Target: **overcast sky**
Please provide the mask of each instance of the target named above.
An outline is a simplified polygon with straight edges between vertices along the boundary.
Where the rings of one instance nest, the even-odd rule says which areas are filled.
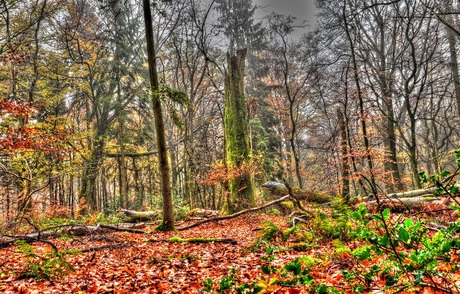
[[[299,22],[306,20],[309,26],[313,27],[315,22],[314,17],[314,0],[253,0],[253,3],[257,5],[263,9],[268,14],[274,12],[282,14],[295,16]]]

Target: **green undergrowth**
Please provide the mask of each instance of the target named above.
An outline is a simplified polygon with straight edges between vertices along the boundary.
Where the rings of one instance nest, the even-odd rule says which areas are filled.
[[[460,221],[438,222],[436,218],[425,219],[423,213],[405,214],[392,213],[390,209],[377,208],[375,212],[369,211],[364,204],[354,209],[338,198],[329,209],[308,206],[308,212],[297,223],[290,220],[289,225],[286,229],[268,221],[264,222],[258,236],[246,251],[258,252],[265,250],[261,260],[259,276],[249,282],[241,283],[238,277],[238,271],[234,269],[219,279],[207,279],[203,281],[203,291],[218,293],[268,293],[291,287],[296,290],[301,289],[307,293],[369,293],[376,290],[382,293],[421,293],[426,290],[442,293],[460,293],[460,266],[458,262],[460,251]],[[435,195],[445,195],[452,198],[452,202],[457,204],[458,187],[452,179],[446,180],[450,175],[449,171],[432,176],[421,173],[422,182],[436,187]],[[281,265],[276,261],[278,255],[284,255],[283,251],[296,252],[298,257],[293,260]],[[332,261],[337,267],[334,274],[335,280],[325,285],[323,277]],[[460,152],[456,152],[457,160],[457,173],[460,169]],[[451,210],[460,211],[459,205],[451,205]],[[323,248],[326,243],[328,248]]]

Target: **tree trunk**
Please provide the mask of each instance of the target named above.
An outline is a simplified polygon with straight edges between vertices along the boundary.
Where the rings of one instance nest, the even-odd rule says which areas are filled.
[[[157,141],[161,189],[163,200],[163,222],[162,229],[167,230],[174,230],[174,225],[173,205],[171,187],[170,168],[168,160],[164,122],[160,98],[158,94],[159,88],[159,84],[156,63],[155,47],[153,35],[152,18],[149,0],[143,0],[143,5],[144,19],[146,32],[147,50],[149,71],[150,85],[152,93],[152,103]]]
[[[455,95],[457,106],[458,115],[460,113],[460,80],[458,63],[458,59],[456,45],[457,44],[456,40],[456,36],[454,32],[450,28],[446,28],[449,45],[449,49],[451,65],[452,78],[454,83]],[[454,21],[451,15],[448,15],[447,21],[454,25]],[[451,8],[452,11],[457,11],[457,7],[452,3],[451,7],[446,6],[447,9]]]
[[[345,122],[342,111],[339,109],[337,109],[337,112],[339,124],[340,140],[341,152],[342,172],[341,170],[342,178],[342,189],[341,193],[342,197],[348,201],[350,197],[350,182],[349,178],[350,174],[350,168],[348,156],[349,156],[347,140],[347,135]]]
[[[85,206],[79,208],[80,213],[83,214],[87,213],[89,211],[97,211],[98,208],[97,205],[96,184],[100,166],[103,160],[104,139],[94,140],[94,145],[91,156],[88,162],[83,174],[82,185],[80,193],[80,204],[82,197],[85,202]],[[96,139],[99,135],[95,137]]]
[[[229,52],[227,55],[228,68],[225,74],[225,115],[224,120],[226,148],[226,158],[229,171],[237,171],[242,168],[245,164],[249,164],[250,157],[250,153],[248,133],[248,118],[246,102],[244,94],[244,80],[245,60],[247,49],[237,50],[236,56],[230,56]],[[225,210],[230,213],[250,207],[254,204],[254,193],[251,172],[246,170],[240,170],[236,176],[229,181],[229,193],[225,207]]]
[[[358,72],[359,71],[357,62],[356,58],[355,45],[353,41],[349,27],[348,19],[346,13],[346,4],[347,0],[344,0],[343,15],[345,30],[350,47],[352,63],[353,67],[353,78],[356,86],[356,90],[358,98],[359,106],[360,120],[364,146],[365,150],[365,159],[366,157],[370,175],[370,184],[372,185],[371,189],[376,189],[376,185],[375,181],[373,163],[370,152],[370,146],[364,109],[364,100],[361,88],[361,85]]]

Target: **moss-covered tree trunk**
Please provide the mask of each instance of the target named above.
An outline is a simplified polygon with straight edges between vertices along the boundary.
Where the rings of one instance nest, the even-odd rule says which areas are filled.
[[[227,54],[228,69],[225,75],[225,114],[224,118],[226,149],[226,161],[228,169],[234,177],[230,180],[228,186],[229,192],[226,204],[224,208],[227,212],[232,213],[253,206],[254,202],[254,192],[250,168],[244,168],[248,164],[251,156],[250,152],[248,132],[248,114],[244,92],[244,77],[246,49],[237,50],[236,55],[231,56]]]

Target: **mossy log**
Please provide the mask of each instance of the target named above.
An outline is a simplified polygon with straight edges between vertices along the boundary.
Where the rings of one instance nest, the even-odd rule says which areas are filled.
[[[333,197],[329,195],[323,194],[318,192],[308,191],[303,190],[293,187],[292,190],[292,196],[300,200],[310,202],[321,204],[327,203],[332,201]],[[283,196],[289,194],[289,192],[285,184],[272,181],[269,181],[260,186],[267,189],[273,194],[271,195],[279,196]]]
[[[124,214],[127,218],[126,222],[131,223],[147,222],[155,220],[159,214],[157,213],[159,212],[149,211],[138,211],[123,209],[119,209],[118,212],[120,212]]]
[[[193,209],[187,214],[187,218],[207,218],[219,216],[220,212],[216,210],[204,209]]]

